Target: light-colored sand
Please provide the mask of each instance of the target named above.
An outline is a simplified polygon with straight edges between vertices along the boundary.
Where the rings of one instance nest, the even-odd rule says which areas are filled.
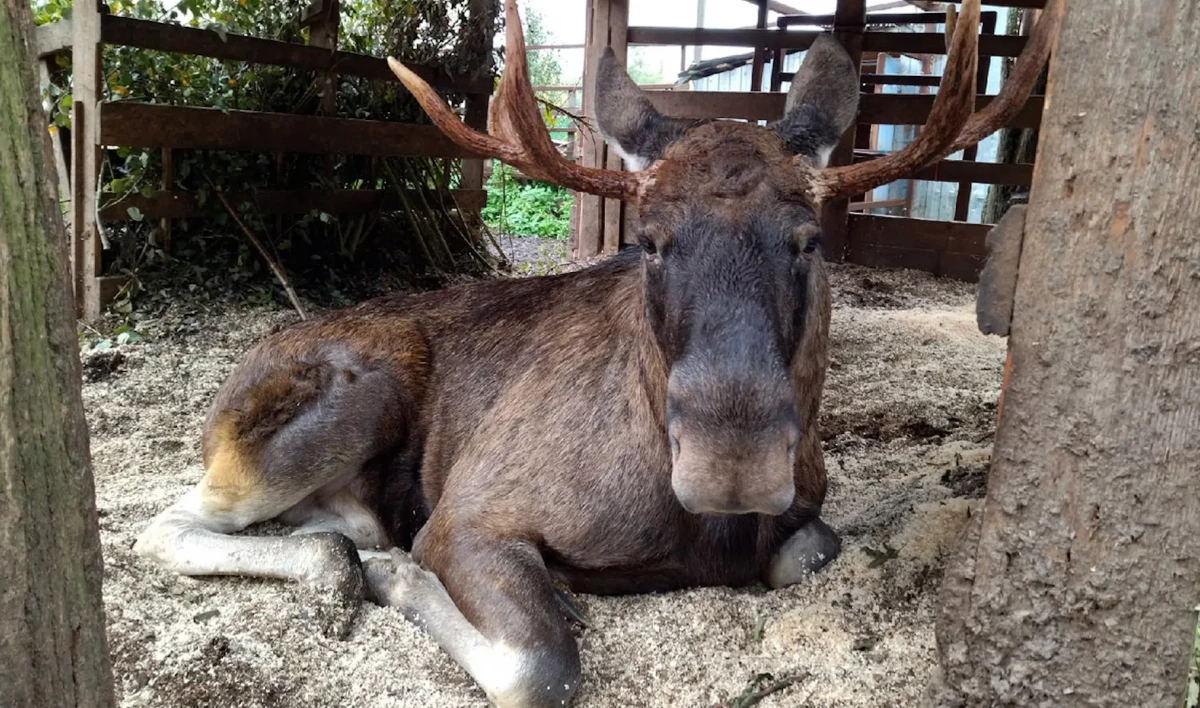
[[[834,279],[833,363],[822,411],[831,484],[826,517],[844,536],[845,554],[810,582],[784,591],[712,589],[622,598],[580,597],[594,627],[579,632],[585,676],[576,704],[580,708],[643,706],[711,706],[737,695],[756,673],[808,676],[759,705],[829,708],[912,706],[918,701],[935,661],[932,622],[941,565],[984,485],[1004,351],[1002,340],[980,336],[974,326],[972,287],[916,274],[836,267]],[[183,307],[149,329],[147,341],[120,349],[123,360],[112,372],[113,354],[85,353],[85,400],[91,428],[106,575],[105,600],[121,705],[153,708],[349,706],[484,706],[483,694],[428,638],[392,610],[366,606],[347,641],[323,638],[306,592],[284,583],[230,578],[190,579],[171,575],[134,556],[130,545],[147,520],[200,478],[199,431],[207,406],[218,385],[252,344],[274,328],[294,321],[291,313],[267,307]]]

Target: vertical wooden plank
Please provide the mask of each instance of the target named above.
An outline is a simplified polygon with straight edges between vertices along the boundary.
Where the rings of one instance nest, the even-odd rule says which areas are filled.
[[[775,55],[772,65],[770,91],[779,93],[782,89],[782,79],[783,65],[786,59],[786,50],[780,49],[775,51]]]
[[[589,0],[588,28],[585,53],[583,112],[594,125],[597,99],[594,75],[608,38],[609,0]],[[602,251],[604,200],[595,195],[581,194],[577,196],[580,202],[579,235],[576,242],[577,250],[573,257],[583,259],[597,256]],[[582,165],[589,167],[602,167],[604,163],[604,144],[599,135],[580,125]]]
[[[472,94],[466,98],[464,120],[467,125],[477,130],[486,132],[490,95]],[[485,159],[471,159],[462,161],[461,174],[461,183],[463,189],[483,189],[485,178]],[[471,0],[469,7],[472,26],[476,26],[481,17],[491,18],[492,0]],[[491,42],[491,31],[485,31],[475,40],[483,43],[486,48],[487,64],[482,71],[485,75],[491,71],[492,65]],[[492,24],[488,23],[487,27],[490,30]],[[478,215],[478,211],[473,211],[473,215]]]
[[[861,71],[866,5],[866,0],[839,0],[835,12],[835,30],[834,35],[847,51],[857,71]],[[849,199],[844,198],[826,203],[822,215],[822,226],[825,243],[824,254],[826,259],[835,262],[844,260],[848,242],[848,215]],[[849,129],[831,156],[830,165],[847,165],[852,161],[856,129]]]
[[[958,186],[955,209],[954,220],[959,221],[964,221],[968,220],[972,185],[972,182],[960,182]],[[991,61],[990,57],[981,57],[979,57],[977,91],[980,95],[986,92]],[[996,23],[996,14],[988,13],[981,20],[981,34],[995,35]],[[978,154],[978,145],[972,145],[963,150],[962,160],[974,161]]]
[[[331,53],[337,49],[340,19],[340,0],[314,0],[306,13],[311,16],[305,21],[309,24],[309,45],[329,49]],[[321,95],[318,114],[328,116],[337,116],[337,106],[338,76],[336,72],[322,72],[320,79]],[[336,176],[336,155],[324,155],[325,178],[334,184]]]
[[[66,155],[63,148],[63,137],[56,127],[51,140],[52,151],[55,163],[57,192],[57,199],[70,201],[72,197],[69,168],[66,162]],[[52,84],[52,73],[55,57],[51,55],[38,62],[40,83],[43,89]],[[65,234],[69,239],[73,220],[73,210],[69,209],[64,214]],[[49,120],[46,125],[53,127]]]
[[[767,50],[761,47],[756,47],[754,53],[752,68],[751,87],[751,91],[758,92],[762,90],[764,68],[765,64],[765,59]],[[757,0],[758,9],[757,20],[757,28],[763,30],[767,28],[768,10],[768,0]]]
[[[629,0],[609,0],[608,32],[607,45],[613,49],[615,55],[620,62],[627,65],[628,54],[627,39]],[[614,253],[619,250],[623,223],[623,213],[625,205],[618,199],[606,199],[604,206],[604,225],[602,247],[604,253]],[[623,162],[614,149],[606,148],[605,165],[609,170],[623,170]]]
[[[97,205],[100,162],[98,104],[101,98],[102,57],[100,0],[77,0],[73,13],[73,72],[74,78],[72,132],[74,136],[72,155],[72,236],[73,272],[77,313],[88,321],[99,319],[102,307],[100,290],[97,280],[102,268],[102,247]]]

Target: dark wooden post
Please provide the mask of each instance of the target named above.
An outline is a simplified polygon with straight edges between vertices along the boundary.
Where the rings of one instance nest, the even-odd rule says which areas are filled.
[[[609,8],[612,0],[588,0],[588,26],[586,38],[585,61],[583,80],[583,112],[594,124],[596,101],[594,74],[608,40],[609,32]],[[576,198],[579,205],[578,234],[575,252],[571,255],[576,258],[591,258],[601,252],[604,238],[604,200],[594,195],[578,194]],[[605,166],[604,141],[596,132],[580,126],[580,147],[582,165],[590,167]]]
[[[309,27],[309,45],[326,49],[332,54],[336,51],[339,37],[340,17],[340,0],[314,0],[303,12],[300,25]],[[337,116],[338,75],[334,70],[320,73],[321,93],[318,114],[333,117]],[[336,177],[336,156],[332,155],[323,155],[325,177],[332,185]]]
[[[28,1],[8,0],[0,11],[0,161],[8,175],[0,181],[0,363],[0,637],[0,706],[7,708],[110,708],[114,701],[101,598],[102,565],[87,435],[81,400],[81,375],[63,229],[53,177],[53,158],[37,88],[32,20]]]
[[[622,64],[627,64],[627,38],[629,7],[629,0],[608,0],[608,35],[606,44],[612,47],[615,55]],[[619,199],[606,199],[604,203],[604,228],[602,244],[602,252],[612,254],[619,250],[622,238],[624,204]],[[623,162],[616,152],[606,147],[605,165],[609,170],[623,170]]]
[[[492,68],[492,54],[493,10],[494,6],[492,0],[471,0],[469,8],[472,27],[477,30],[479,35],[473,39],[487,58],[486,64],[481,68],[481,74],[489,76]],[[489,94],[471,94],[466,98],[464,121],[468,126],[486,132],[490,98]],[[462,162],[461,173],[461,185],[464,190],[483,190],[485,181],[485,159],[469,159]],[[473,218],[478,219],[479,211],[472,211]]]
[[[768,50],[761,47],[756,47],[754,53],[752,66],[751,91],[758,92],[762,90],[766,54]],[[761,30],[767,29],[768,11],[768,0],[757,0],[758,10],[756,27]]]
[[[955,221],[967,221],[969,214],[970,200],[973,183],[969,182],[960,182],[958,186],[954,218]],[[986,92],[990,71],[991,57],[980,56],[978,62],[978,70],[977,92],[980,96]],[[997,19],[994,12],[983,13],[981,20],[981,33],[985,35],[995,35]],[[978,145],[972,145],[964,149],[962,159],[966,161],[974,161],[978,154]]]
[[[102,97],[101,84],[102,73],[101,18],[101,0],[79,0],[74,6],[72,20],[74,33],[72,53],[73,89],[71,177],[73,214],[71,240],[74,290],[77,313],[89,321],[100,318],[102,305],[99,276],[102,271],[102,242],[97,208],[100,161],[99,134],[99,103]]]
[[[866,0],[839,0],[836,8],[834,34],[850,56],[857,71],[861,71],[866,9]],[[822,222],[824,241],[824,255],[827,260],[838,262],[843,261],[848,243],[848,210],[850,199],[844,198],[826,203],[822,215]],[[856,125],[850,128],[831,156],[830,165],[846,165],[851,163],[857,131]]]
[[[1200,14],[1180,3],[1110,0],[1104,3],[1068,2],[1050,73],[1046,109],[1022,244],[1009,343],[1011,365],[985,501],[947,572],[937,636],[943,672],[936,705],[1179,707],[1182,703],[1200,596],[1200,237],[1200,198],[1195,185],[1200,169],[1200,70]]]

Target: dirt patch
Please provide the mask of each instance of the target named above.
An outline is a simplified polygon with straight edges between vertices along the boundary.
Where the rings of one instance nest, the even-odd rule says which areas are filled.
[[[803,677],[758,705],[827,708],[911,706],[921,697],[935,662],[932,622],[942,564],[984,488],[1004,353],[1003,340],[979,336],[974,324],[972,287],[910,272],[884,272],[846,266],[831,269],[835,294],[831,369],[822,411],[831,484],[826,517],[844,535],[844,555],[810,582],[780,591],[715,588],[622,598],[581,597],[592,627],[578,632],[585,678],[575,705],[585,708],[637,706],[709,706],[741,694],[758,673]],[[121,706],[141,708],[379,706],[450,707],[487,705],[472,681],[422,633],[393,611],[366,605],[347,641],[324,638],[312,599],[300,588],[284,583],[234,578],[192,579],[169,575],[132,554],[131,545],[146,521],[200,478],[199,433],[206,408],[220,383],[250,347],[268,333],[295,320],[293,313],[268,306],[191,303],[145,331],[146,341],[120,348],[117,366],[88,353],[90,376],[83,390],[91,431],[106,576],[105,601]],[[507,238],[505,249],[532,268],[556,268],[566,252],[559,243]]]

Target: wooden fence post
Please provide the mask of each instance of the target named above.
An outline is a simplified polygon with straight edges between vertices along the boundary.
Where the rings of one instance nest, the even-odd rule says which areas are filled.
[[[493,4],[492,0],[471,0],[469,7],[471,24],[474,28],[483,18],[487,18],[487,26],[481,30],[480,35],[477,39],[485,51],[488,58],[481,75],[490,75],[492,64],[491,42],[492,38],[492,14]],[[467,125],[477,130],[486,132],[488,118],[490,94],[470,94],[466,99],[464,121]],[[479,190],[484,188],[485,180],[485,159],[467,159],[462,161],[461,174],[461,188],[468,190]],[[471,210],[475,218],[479,218],[479,210]]]
[[[838,0],[835,12],[834,35],[846,50],[854,64],[856,72],[860,72],[863,52],[863,36],[865,28],[866,0]],[[826,203],[822,215],[822,226],[825,243],[823,251],[827,260],[837,262],[844,260],[848,242],[848,211],[850,199],[844,198]],[[831,156],[830,165],[847,165],[852,162],[857,130],[857,123],[846,134]]]
[[[98,201],[100,161],[98,105],[103,96],[102,79],[101,0],[77,0],[73,12],[73,31],[72,64],[74,77],[72,123],[73,142],[71,159],[72,207],[71,233],[74,292],[77,313],[89,322],[99,319],[102,307],[99,277],[102,271],[102,243],[98,213]]]
[[[609,36],[609,8],[611,0],[588,0],[588,21],[583,82],[583,112],[594,124],[597,98],[594,75]],[[604,224],[604,200],[598,196],[579,193],[576,198],[579,204],[578,236],[573,257],[579,259],[592,258],[602,251]],[[601,167],[605,165],[604,141],[596,131],[580,126],[581,162],[588,167]]]
[[[954,221],[967,221],[969,214],[971,193],[973,182],[959,182],[954,217]],[[982,95],[986,92],[990,71],[991,57],[980,57],[977,70],[977,94]],[[985,13],[981,21],[981,34],[988,35],[995,35],[997,21],[995,13]],[[974,144],[964,149],[962,157],[964,161],[975,161],[978,154],[978,145]]]
[[[935,705],[1179,707],[1183,699],[1200,595],[1200,243],[1196,235],[1200,204],[1194,182],[1200,171],[1200,71],[1200,14],[1174,2],[1150,6],[1138,0],[1113,0],[1103,3],[1066,2],[1058,48],[1052,57],[1044,121],[1020,254],[1009,346],[1012,362],[985,500],[945,577],[937,636],[943,673]]]
[[[629,8],[629,0],[608,0],[608,35],[606,45],[611,46],[617,58],[623,65],[627,65],[627,35]],[[604,227],[602,245],[602,252],[609,254],[616,253],[620,247],[624,222],[623,215],[624,204],[618,199],[606,199],[604,203]],[[623,161],[614,151],[605,147],[606,154],[605,165],[609,170],[623,170]]]

